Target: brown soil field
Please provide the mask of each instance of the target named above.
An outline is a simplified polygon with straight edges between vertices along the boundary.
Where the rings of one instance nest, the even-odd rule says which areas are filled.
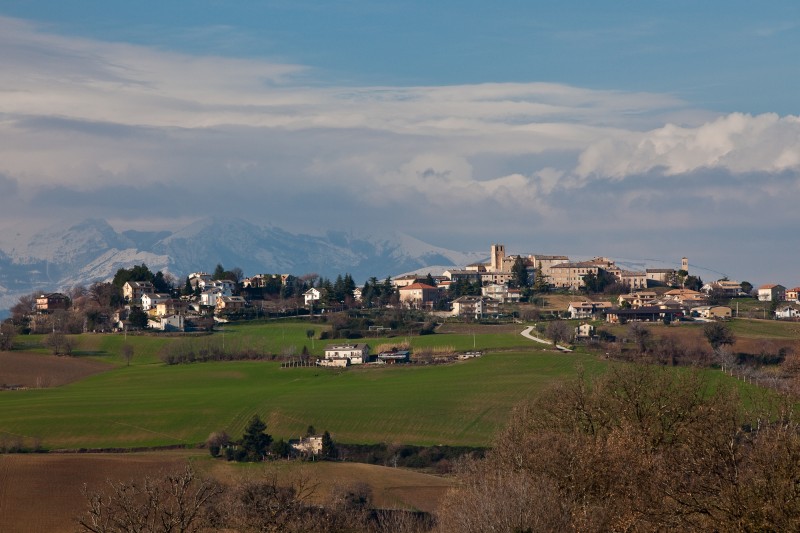
[[[7,385],[13,385],[34,388],[56,387],[80,380],[91,375],[103,372],[114,367],[107,363],[80,358],[61,356],[63,357],[24,352],[0,352],[0,386]]]
[[[397,508],[412,509],[431,512],[436,509],[445,493],[452,485],[452,479],[406,469],[359,463],[335,462],[304,463],[295,461],[287,462],[264,463],[259,465],[239,465],[218,460],[212,461],[208,471],[211,477],[226,483],[233,483],[243,480],[275,475],[280,483],[289,483],[299,478],[305,478],[316,486],[313,497],[315,501],[322,503],[326,501],[337,487],[346,487],[358,483],[365,483],[372,488],[374,506],[381,508]]]
[[[355,463],[312,463],[286,462],[255,464],[238,464],[212,459],[202,450],[177,450],[170,451],[117,454],[14,454],[0,455],[0,531],[5,533],[50,532],[76,532],[76,517],[84,512],[86,501],[82,493],[84,484],[92,491],[103,490],[107,479],[127,481],[178,469],[189,459],[201,474],[227,484],[242,480],[275,475],[281,483],[303,476],[316,486],[313,498],[324,502],[336,486],[347,486],[361,481],[372,487],[375,506],[389,508],[408,508],[433,511],[452,483],[449,479],[408,470]]]
[[[436,333],[445,334],[487,334],[496,334],[505,333],[518,334],[524,329],[524,325],[520,324],[471,324],[451,322],[447,322],[436,328]]]

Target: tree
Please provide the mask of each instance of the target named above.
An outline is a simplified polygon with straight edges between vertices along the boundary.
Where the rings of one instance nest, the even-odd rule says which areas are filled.
[[[274,442],[273,442],[270,448],[270,451],[273,456],[285,458],[291,456],[292,448],[284,439],[280,439]]]
[[[534,278],[533,289],[537,292],[546,292],[548,288],[548,284],[541,265],[540,263],[536,268]]]
[[[740,285],[741,289],[742,292],[749,295],[753,289],[753,285],[751,283],[747,281],[743,281]]]
[[[73,347],[72,341],[63,333],[56,330],[47,335],[44,341],[45,346],[51,349],[52,353],[55,355],[71,355]]]
[[[628,327],[628,332],[636,345],[640,354],[643,354],[647,352],[649,348],[651,340],[651,330],[640,322],[632,322]]]
[[[559,386],[516,408],[506,429],[497,438],[485,460],[468,462],[438,517],[441,532],[520,531],[800,531],[800,508],[796,480],[800,478],[800,426],[791,414],[791,406],[757,405],[755,399],[747,403],[756,411],[747,411],[733,383],[708,379],[708,374],[644,365],[618,365],[590,381],[583,377]],[[792,458],[776,462],[775,457]]]
[[[126,363],[126,366],[130,366],[132,360],[134,355],[134,348],[132,344],[126,342],[121,348],[121,354],[123,359]]]
[[[109,481],[106,493],[90,492],[85,485],[83,492],[88,502],[88,510],[77,521],[84,532],[99,533],[157,532],[162,533],[174,532],[191,533],[215,529],[212,518],[216,513],[209,512],[215,500],[223,491],[219,484],[198,478],[188,464],[184,470],[167,474],[159,478],[146,477],[143,481],[115,482]]]
[[[719,348],[725,345],[731,345],[735,343],[735,337],[728,327],[719,322],[710,322],[705,325],[703,329],[704,335],[715,352],[719,350]]]
[[[12,349],[14,344],[14,340],[16,336],[16,328],[10,320],[5,320],[0,326],[0,351],[8,351]]]
[[[528,287],[530,283],[527,267],[521,256],[517,256],[512,266],[511,273],[512,273],[511,284],[513,287],[522,289]]]
[[[332,438],[329,432],[326,430],[323,434],[322,439],[322,443],[321,456],[324,458],[334,458],[338,457],[338,451]]]
[[[128,321],[131,326],[136,329],[144,329],[147,327],[149,319],[148,314],[140,308],[136,307],[131,310],[128,316]]]
[[[570,336],[569,326],[568,323],[560,320],[556,320],[548,322],[546,329],[546,334],[552,341],[554,345],[556,345],[564,341],[569,340]]]
[[[261,461],[266,454],[268,448],[272,441],[272,436],[266,433],[267,426],[258,415],[254,415],[250,420],[241,439],[241,449],[245,452],[247,460],[252,461]]]
[[[218,263],[215,268],[212,275],[212,279],[215,280],[221,280],[225,279],[225,271],[224,267],[220,264]]]

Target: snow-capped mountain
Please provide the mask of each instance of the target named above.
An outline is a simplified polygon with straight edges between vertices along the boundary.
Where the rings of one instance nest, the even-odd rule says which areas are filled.
[[[211,271],[219,263],[228,268],[239,267],[248,275],[263,273],[292,273],[298,275],[312,272],[328,277],[349,273],[360,282],[372,276],[382,278],[420,269],[430,265],[447,265],[462,266],[484,258],[485,252],[464,253],[433,246],[405,234],[395,233],[378,237],[339,232],[329,232],[323,236],[295,234],[274,226],[261,227],[239,219],[214,217],[201,220],[176,231],[143,232],[139,231],[116,232],[104,219],[88,219],[75,224],[64,224],[26,234],[23,229],[10,229],[0,233],[0,310],[9,308],[21,295],[39,291],[62,290],[76,285],[111,279],[118,269],[144,263],[154,271],[163,270],[180,278],[191,272],[201,270]]]

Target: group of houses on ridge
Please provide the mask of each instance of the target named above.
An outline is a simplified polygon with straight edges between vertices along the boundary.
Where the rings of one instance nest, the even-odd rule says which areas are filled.
[[[611,322],[634,320],[670,320],[684,315],[709,319],[731,317],[731,310],[724,306],[712,305],[708,296],[736,297],[745,295],[741,283],[724,279],[705,284],[697,291],[682,287],[680,283],[690,275],[688,259],[683,257],[679,268],[649,268],[642,271],[623,269],[608,257],[596,257],[583,261],[571,261],[568,256],[535,254],[507,255],[504,244],[491,244],[488,262],[470,264],[460,269],[452,268],[436,276],[406,275],[387,280],[397,295],[397,304],[406,308],[433,309],[456,316],[478,319],[499,314],[502,305],[521,301],[523,291],[513,283],[522,264],[528,283],[540,288],[574,291],[586,289],[587,280],[602,280],[606,283],[616,283],[630,291],[613,302],[573,301],[566,310],[571,318],[602,317]],[[126,312],[135,307],[147,313],[149,328],[160,330],[184,330],[192,319],[236,313],[251,305],[245,290],[259,289],[272,284],[285,285],[292,276],[285,274],[259,274],[245,279],[238,284],[228,279],[214,279],[206,272],[193,272],[186,277],[193,294],[180,296],[157,291],[150,281],[127,281],[121,289],[127,307],[114,317],[121,328],[125,322]],[[788,290],[780,284],[767,284],[754,291],[759,301],[787,303],[775,310],[775,318],[797,318],[800,314],[799,302],[800,286]],[[48,313],[69,308],[69,298],[60,293],[47,293],[35,299],[38,313]],[[313,310],[324,296],[320,288],[311,286],[302,295],[303,305]],[[480,287],[479,294],[462,294],[450,300],[451,288],[464,282]],[[355,302],[361,299],[361,289],[357,287],[351,292]],[[656,292],[652,288],[671,286],[675,289]],[[446,307],[437,306],[442,301]]]

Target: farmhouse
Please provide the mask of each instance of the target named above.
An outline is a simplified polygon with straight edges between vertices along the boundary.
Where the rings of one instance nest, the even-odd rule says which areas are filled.
[[[319,455],[322,451],[322,442],[323,438],[322,435],[311,435],[298,439],[290,439],[288,443],[295,452],[303,455],[314,456]]]
[[[70,299],[65,295],[61,293],[47,293],[39,296],[36,300],[36,308],[37,312],[44,314],[57,310],[65,310],[69,308],[70,304]]]
[[[700,317],[708,319],[729,319],[732,315],[732,308],[725,306],[699,306],[691,309],[689,314],[692,316]]]
[[[758,297],[759,301],[784,301],[786,289],[784,286],[777,284],[768,284],[766,285],[762,285],[758,290]]]
[[[655,292],[647,291],[638,291],[640,292],[635,292],[625,295],[620,295],[618,299],[619,305],[624,305],[627,303],[631,308],[636,308],[653,304],[657,300],[657,295]]]
[[[418,282],[399,288],[399,299],[402,304],[408,307],[419,308],[430,307],[439,297],[439,291],[436,287]]]
[[[303,294],[304,298],[304,302],[306,306],[313,305],[314,302],[320,300],[321,295],[320,291],[315,288],[311,288]]]
[[[347,366],[347,364],[363,364],[369,361],[369,356],[370,348],[368,344],[362,343],[345,343],[343,344],[330,344],[325,347],[324,356],[325,360],[330,361],[343,361],[346,363],[340,366]]]
[[[142,295],[156,293],[152,283],[148,281],[128,281],[123,286],[123,297],[130,303],[139,305]]]
[[[452,314],[456,316],[470,317],[478,319],[488,314],[495,314],[498,310],[499,301],[483,296],[461,296],[452,302],[453,307]]]
[[[612,303],[610,302],[575,301],[570,303],[567,309],[572,319],[590,318],[599,313],[603,310],[612,308]]]
[[[780,308],[775,311],[775,319],[795,319],[800,318],[800,311],[796,307],[790,306],[786,306]]]

